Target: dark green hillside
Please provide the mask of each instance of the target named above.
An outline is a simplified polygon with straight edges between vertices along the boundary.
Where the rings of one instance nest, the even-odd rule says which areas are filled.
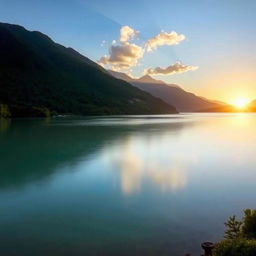
[[[153,114],[176,113],[175,108],[156,98],[132,86],[121,80],[116,79],[111,76],[102,68],[95,63],[80,54],[74,50],[57,44],[45,35],[39,32],[30,32],[20,26],[0,23],[0,114],[15,116],[44,116],[54,112],[59,113],[68,113],[88,115],[115,114]]]

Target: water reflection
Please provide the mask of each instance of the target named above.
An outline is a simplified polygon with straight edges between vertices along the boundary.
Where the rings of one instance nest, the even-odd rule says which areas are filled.
[[[134,151],[132,138],[128,138],[122,145],[119,149],[121,154],[116,155],[114,159],[113,163],[116,164],[116,168],[113,168],[120,171],[120,181],[121,187],[124,193],[129,194],[140,189],[140,181],[142,178],[144,171],[145,166],[144,165],[143,159]]]
[[[189,177],[191,170],[200,161],[216,161],[215,156],[240,165],[250,161],[254,153],[248,145],[256,136],[250,129],[254,127],[255,121],[251,114],[234,114],[232,115],[211,115],[205,116],[201,115],[172,117],[142,117],[94,118],[86,120],[82,119],[32,120],[14,121],[11,126],[11,120],[1,120],[1,132],[2,130],[0,153],[1,167],[0,178],[0,189],[5,187],[22,185],[35,180],[47,179],[57,172],[65,170],[75,170],[77,165],[81,166],[81,159],[83,159],[82,169],[86,169],[88,165],[88,160],[92,155],[102,166],[107,165],[109,170],[114,171],[118,175],[121,189],[127,195],[139,192],[144,184],[152,185],[163,191],[176,191],[184,189],[189,183]],[[235,146],[230,150],[231,145]],[[11,160],[15,157],[15,161]]]
[[[181,123],[179,119],[171,118],[164,119],[161,117],[155,119],[149,118],[135,118],[136,125],[132,126],[133,118],[107,118],[106,121],[97,118],[87,119],[57,119],[19,120],[12,121],[12,127],[9,120],[5,120],[2,125],[3,129],[9,133],[3,133],[1,137],[0,158],[1,163],[0,170],[0,189],[4,188],[21,186],[36,180],[49,179],[55,172],[69,169],[72,170],[83,158],[85,167],[87,164],[87,159],[93,154],[99,154],[101,149],[110,152],[115,149],[110,145],[123,145],[123,141],[128,137],[134,137],[139,138],[148,144],[160,134],[164,134],[171,133],[178,134],[186,127],[191,127],[192,123],[186,120]],[[132,186],[139,188],[139,185],[135,185],[135,178],[131,176],[137,177],[142,170],[146,160],[137,155],[134,150],[133,141],[131,141],[129,147],[129,143],[125,143],[123,149],[129,157],[125,158],[123,155],[120,168],[127,172],[133,170],[134,174],[122,180],[123,186],[127,191],[134,190]],[[129,181],[130,178],[134,181]]]
[[[185,187],[187,184],[187,177],[185,171],[180,168],[172,168],[169,170],[161,170],[158,166],[154,166],[156,167],[154,171],[149,172],[149,176],[154,183],[160,187],[162,191],[165,191],[169,189],[175,191]]]
[[[157,187],[163,192],[170,190],[175,192],[186,187],[188,181],[187,166],[190,166],[196,163],[197,159],[194,154],[184,155],[174,146],[178,144],[179,144],[179,136],[176,132],[176,137],[172,137],[169,130],[155,136],[142,134],[130,136],[117,142],[110,147],[106,147],[103,154],[105,161],[104,165],[108,164],[111,171],[115,170],[118,174],[120,178],[120,185],[124,194],[129,195],[140,191],[143,183],[148,182]],[[169,147],[173,144],[174,148]]]
[[[189,175],[192,169],[200,164],[207,163],[204,170],[199,169],[201,173],[212,167],[207,165],[217,161],[230,161],[239,166],[243,165],[246,161],[250,162],[252,158],[252,149],[247,145],[251,144],[252,136],[256,138],[252,133],[251,128],[255,124],[255,120],[252,115],[242,114],[230,114],[226,115],[206,116],[194,115],[200,123],[200,127],[195,123],[189,123],[189,132],[184,130],[187,123],[175,123],[167,129],[159,130],[155,133],[149,129],[147,133],[136,133],[131,136],[124,137],[120,140],[118,139],[112,145],[105,148],[103,155],[111,170],[115,170],[119,175],[120,179],[120,186],[124,194],[129,195],[137,193],[141,191],[143,185],[148,182],[157,187],[163,192],[173,191],[173,192],[185,189],[189,182]],[[222,172],[222,168],[216,168],[215,173]],[[234,145],[231,151],[231,145]]]
[[[256,132],[255,134],[256,116],[236,115],[194,114],[168,117],[133,117],[73,119],[35,120],[14,120],[0,135],[0,235],[1,241],[0,252],[5,255],[35,255],[42,256],[75,255],[80,256],[85,255],[96,256],[100,255],[127,256],[150,255],[154,256],[163,255],[181,256],[190,251],[194,255],[200,255],[200,242],[206,239],[217,241],[223,236],[223,223],[229,215],[240,213],[242,208],[250,208],[255,202]]]

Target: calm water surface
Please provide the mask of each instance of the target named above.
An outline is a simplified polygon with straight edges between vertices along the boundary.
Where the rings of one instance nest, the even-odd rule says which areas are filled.
[[[51,120],[34,120],[0,121],[0,255],[16,256],[105,255],[123,256],[130,255],[157,255],[182,256],[188,252],[200,256],[200,242],[207,240],[217,241],[222,238],[224,227],[223,223],[232,213],[240,216],[243,208],[255,208],[256,180],[256,114],[186,114],[165,116],[135,116],[86,118],[59,118]]]

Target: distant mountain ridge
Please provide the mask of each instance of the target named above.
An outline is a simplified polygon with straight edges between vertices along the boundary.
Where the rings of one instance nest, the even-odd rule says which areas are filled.
[[[167,84],[160,80],[157,80],[148,75],[142,77],[138,79],[134,79],[123,73],[109,70],[110,74],[119,79],[125,80],[138,88],[147,92],[161,99],[167,103],[175,106],[178,111],[183,112],[192,112],[203,111],[204,109],[217,108],[226,104],[217,102],[203,98],[192,93],[186,91],[181,88],[177,85],[173,84]]]
[[[248,108],[252,110],[250,111],[256,112],[256,100],[253,100],[253,101],[249,103]]]
[[[226,105],[215,108],[206,109],[206,110],[200,112],[217,112],[215,113],[221,112],[225,113],[234,112],[256,112],[256,100],[251,101],[248,105],[243,108],[237,108],[234,106],[230,105]]]
[[[54,112],[61,113],[88,115],[125,114],[164,114],[177,113],[176,109],[172,106],[161,100],[125,82],[115,78],[100,66],[71,48],[67,48],[54,42],[47,36],[40,32],[35,31],[31,32],[21,26],[4,23],[0,23],[0,116],[24,117],[29,116],[40,116],[49,115]]]

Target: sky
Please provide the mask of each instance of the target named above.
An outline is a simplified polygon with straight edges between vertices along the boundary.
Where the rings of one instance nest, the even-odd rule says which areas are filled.
[[[256,0],[135,0],[124,1],[118,0],[0,0],[0,21],[21,25],[30,30],[38,30],[48,35],[56,42],[75,49],[105,67],[128,73],[135,77],[139,77],[145,74],[149,74],[156,78],[172,84],[177,84],[186,90],[208,98],[232,103],[243,100],[247,101],[256,99],[256,50],[256,20],[255,16],[256,6]]]

